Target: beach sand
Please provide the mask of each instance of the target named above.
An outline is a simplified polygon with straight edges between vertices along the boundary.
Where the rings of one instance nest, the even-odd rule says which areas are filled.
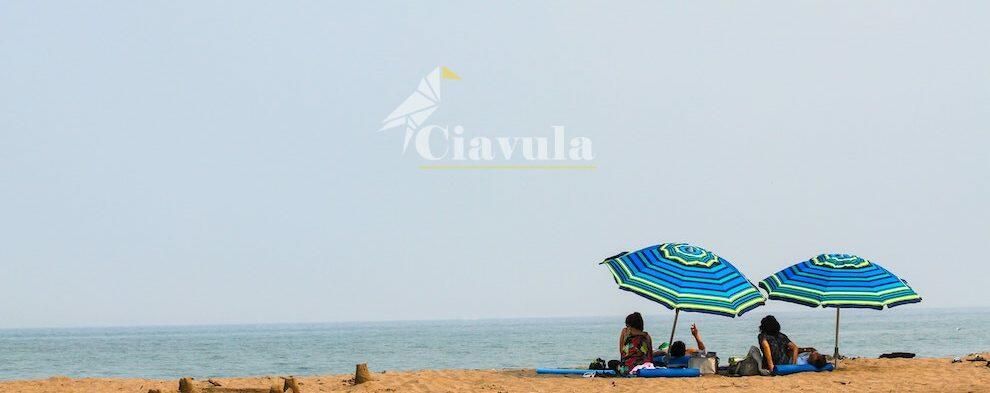
[[[740,377],[706,376],[699,378],[665,379],[625,378],[582,378],[578,376],[552,376],[536,375],[533,370],[434,370],[374,373],[376,380],[355,386],[350,383],[350,375],[315,376],[298,378],[303,392],[564,392],[571,393],[659,391],[669,389],[679,391],[768,392],[799,389],[817,391],[852,392],[874,391],[963,392],[990,392],[990,370],[985,361],[954,363],[949,359],[852,359],[841,362],[839,370],[833,372],[807,373],[776,377]],[[44,380],[0,382],[0,392],[40,393],[45,392],[75,392],[84,393],[137,392],[144,393],[151,389],[159,389],[163,392],[177,392],[178,380],[117,379],[91,378],[77,379],[54,377]],[[276,377],[251,377],[247,378],[214,378],[225,387],[259,388],[283,383]],[[990,354],[983,354],[983,358],[990,358]]]

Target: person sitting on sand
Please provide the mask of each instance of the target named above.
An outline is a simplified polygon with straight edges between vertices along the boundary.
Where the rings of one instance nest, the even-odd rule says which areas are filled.
[[[622,374],[627,374],[637,366],[647,364],[651,364],[653,357],[652,344],[652,340],[649,334],[644,331],[644,322],[640,313],[634,312],[626,317],[625,322],[625,326],[621,331],[619,339],[620,361],[618,372]]]
[[[760,325],[760,333],[757,338],[763,357],[763,367],[773,372],[775,365],[788,364],[810,364],[820,368],[825,366],[826,362],[825,357],[813,348],[801,348],[791,341],[788,336],[780,331],[780,325],[774,316],[770,315],[763,318]]]
[[[705,353],[706,349],[705,345],[702,340],[696,324],[692,324],[690,329],[691,333],[695,340],[698,348],[687,348],[685,343],[682,341],[674,341],[670,346],[669,354],[670,358],[678,358],[689,355],[692,355],[696,353]]]

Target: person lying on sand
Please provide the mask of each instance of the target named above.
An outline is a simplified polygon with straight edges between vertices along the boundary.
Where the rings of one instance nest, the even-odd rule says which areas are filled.
[[[825,356],[820,353],[815,349],[811,347],[797,349],[799,353],[796,358],[795,365],[807,365],[809,364],[817,368],[823,368],[827,363]]]
[[[810,364],[820,368],[826,365],[826,357],[813,348],[800,348],[785,334],[780,331],[780,325],[774,316],[770,315],[763,318],[759,327],[760,333],[757,338],[763,357],[763,366],[768,370],[774,370],[775,365],[784,364]]]
[[[627,374],[637,366],[651,363],[653,358],[652,344],[652,340],[649,334],[644,331],[644,322],[640,313],[634,312],[626,317],[625,322],[625,326],[620,333],[619,340],[620,362],[618,372],[622,374]]]
[[[670,358],[677,358],[701,352],[702,354],[707,350],[700,336],[700,334],[696,324],[692,324],[690,329],[692,335],[695,339],[698,348],[687,348],[685,343],[682,341],[674,341],[670,346],[669,354]]]

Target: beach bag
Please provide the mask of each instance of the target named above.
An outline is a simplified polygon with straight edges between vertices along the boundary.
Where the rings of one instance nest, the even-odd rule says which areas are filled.
[[[717,367],[717,362],[715,357],[706,357],[692,356],[688,361],[687,368],[697,368],[702,375],[711,374],[715,374]]]
[[[760,375],[760,366],[758,361],[752,357],[747,357],[737,363],[731,371],[732,374],[738,376],[751,376]]]
[[[597,358],[594,362],[590,363],[588,369],[591,370],[607,370],[608,366],[604,359],[600,359],[602,358]]]
[[[751,346],[745,358],[737,362],[730,370],[732,375],[741,376],[769,375],[769,372],[764,373],[761,369],[762,365],[762,353],[760,349],[754,346]]]

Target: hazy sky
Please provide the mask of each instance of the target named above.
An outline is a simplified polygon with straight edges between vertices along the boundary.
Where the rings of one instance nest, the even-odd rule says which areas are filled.
[[[658,306],[617,289],[606,269],[596,264],[605,256],[662,242],[690,242],[716,251],[755,282],[781,268],[823,252],[854,253],[876,261],[906,279],[924,296],[924,306],[986,306],[987,245],[990,240],[990,52],[987,2],[681,2],[651,3],[529,2],[483,4],[476,2],[61,2],[2,1],[0,12],[0,327],[285,322],[621,314],[635,309],[660,314]],[[550,135],[553,124],[594,140],[595,171],[426,171],[416,154],[402,155],[402,130],[376,132],[383,120],[437,64],[448,66],[463,78],[443,84],[443,105],[428,122],[463,126],[471,136]]]

